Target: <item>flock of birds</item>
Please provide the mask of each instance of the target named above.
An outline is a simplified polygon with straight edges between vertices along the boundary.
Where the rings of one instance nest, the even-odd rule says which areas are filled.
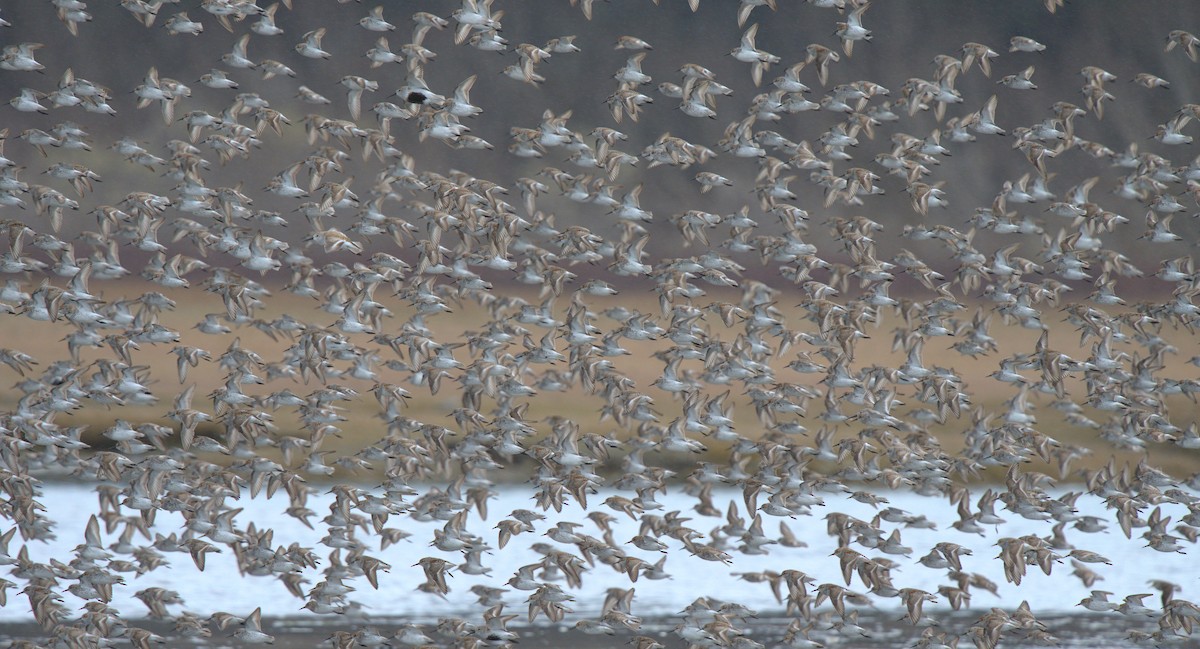
[[[663,646],[639,631],[634,582],[667,576],[660,553],[686,553],[737,569],[737,556],[805,542],[785,524],[823,515],[845,583],[816,583],[800,566],[735,575],[772,589],[792,620],[783,647],[817,647],[812,630],[857,637],[859,606],[904,609],[918,647],[996,646],[1005,638],[1056,642],[1028,606],[989,609],[965,630],[938,626],[926,603],[969,608],[973,592],[997,586],[965,568],[955,535],[990,534],[1008,516],[1044,521],[1053,533],[994,539],[1006,578],[1017,585],[1029,569],[1069,571],[1090,586],[1108,559],[1084,547],[1109,521],[1077,514],[1077,497],[1102,498],[1121,532],[1163,553],[1183,552],[1200,535],[1200,484],[1141,463],[1073,471],[1070,464],[1089,451],[1037,428],[1036,410],[1055,409],[1103,450],[1200,449],[1197,425],[1167,411],[1168,397],[1200,393],[1200,379],[1166,377],[1172,327],[1194,333],[1200,278],[1189,255],[1144,270],[1105,242],[1134,233],[1147,246],[1179,242],[1171,221],[1200,195],[1200,161],[1181,164],[1137,147],[1115,150],[1079,134],[1121,106],[1108,91],[1116,76],[1097,66],[1084,67],[1077,101],[1060,100],[1037,124],[1004,123],[1004,97],[1036,88],[1034,64],[996,81],[993,96],[963,95],[957,85],[1006,57],[1034,63],[1047,46],[1015,34],[1006,54],[972,41],[933,60],[932,75],[887,86],[864,80],[829,85],[839,66],[872,39],[868,0],[808,0],[814,21],[828,21],[835,36],[788,59],[757,47],[777,0],[726,2],[743,35],[731,52],[762,92],[740,98],[706,66],[690,62],[656,87],[642,65],[655,55],[651,33],[614,38],[627,62],[590,83],[611,84],[610,124],[576,124],[570,109],[509,130],[511,157],[569,161],[505,185],[459,171],[437,172],[395,146],[397,133],[445,142],[462,159],[495,147],[469,127],[507,114],[470,93],[477,79],[426,78],[440,47],[504,54],[512,83],[555,84],[542,64],[552,57],[588,57],[569,35],[540,44],[507,42],[501,22],[525,6],[466,0],[449,16],[376,7],[361,17],[358,37],[378,78],[343,76],[344,102],[300,84],[296,96],[312,112],[291,118],[256,91],[256,78],[293,78],[297,61],[256,58],[267,39],[295,39],[294,55],[334,67],[345,53],[324,50],[325,27],[292,35],[274,19],[309,7],[241,0],[122,0],[119,6],[147,27],[181,38],[232,39],[233,45],[198,82],[166,78],[150,65],[140,86],[113,89],[41,63],[43,43],[10,43],[0,55],[0,80],[21,86],[9,107],[45,120],[45,127],[8,132],[0,160],[5,321],[26,318],[69,329],[63,360],[36,359],[6,338],[0,361],[21,375],[12,407],[0,414],[0,511],[11,526],[0,539],[1,605],[19,592],[46,636],[13,647],[149,647],[169,640],[136,624],[143,616],[171,622],[174,636],[272,643],[258,612],[195,614],[168,588],[138,589],[147,611],[118,611],[109,605],[115,589],[137,589],[137,577],[179,561],[233,558],[244,575],[275,577],[314,614],[347,613],[354,589],[390,579],[384,555],[417,561],[426,576],[417,596],[447,594],[453,574],[486,574],[488,553],[531,534],[543,559],[476,589],[483,618],[447,619],[432,632],[410,624],[389,633],[363,623],[334,633],[333,647],[506,647],[518,641],[505,607],[526,603],[528,620],[566,621],[589,633],[634,633],[637,649]],[[1028,165],[965,225],[890,225],[870,208],[885,185],[902,187],[919,216],[949,204],[937,164],[981,138],[1002,138]],[[89,204],[102,174],[56,157],[91,154],[93,140],[79,123],[114,113],[131,90],[138,108],[158,111],[174,140],[146,143],[131,131],[109,150],[175,185],[169,193],[130,190],[112,204]],[[22,547],[61,532],[39,504],[39,478],[51,469],[95,482],[100,504],[73,556],[40,564]],[[1200,612],[1172,583],[1154,582],[1162,598],[1094,592],[1081,607],[1159,621],[1157,631],[1133,633],[1134,642],[1186,645]],[[731,215],[693,209],[655,215],[637,178],[656,166],[692,176],[705,200],[752,180],[755,199]],[[752,610],[706,595],[683,610],[674,635],[694,649],[762,647],[743,631]],[[212,185],[214,169],[251,160],[304,129],[309,150],[261,189]],[[930,525],[923,515],[885,506],[888,490],[911,490],[958,507],[954,530],[933,548],[904,547],[900,530]],[[1053,188],[1058,157],[1111,162],[1118,198],[1145,206],[1144,232],[1092,194],[1099,179]],[[240,519],[239,496],[286,498],[286,514],[328,531],[319,548],[279,541],[265,522]],[[620,130],[650,112],[730,121],[719,142],[692,142],[666,132],[638,144]],[[383,423],[357,452],[334,458],[327,447],[360,389],[369,385]],[[151,406],[174,395],[162,421],[115,421],[97,447],[66,419],[79,408]],[[517,457],[529,460],[532,507],[487,521],[488,500]],[[601,569],[628,575],[629,589],[611,589],[599,616],[571,620],[571,590]],[[986,386],[969,386],[953,369],[921,360],[932,344],[999,365]],[[906,361],[890,368],[855,351],[883,318],[903,321],[894,338]],[[529,405],[563,392],[599,406],[594,420],[529,419]],[[222,305],[185,333],[166,326],[163,316],[179,307],[161,288]],[[904,586],[892,556],[913,554],[947,580],[935,593]],[[457,401],[450,427],[408,416],[414,393],[440,393]],[[1162,145],[1188,145],[1200,105],[1186,104],[1149,136]],[[637,364],[662,364],[657,380],[642,386],[621,371],[623,357],[643,341],[659,341]],[[1114,284],[1151,273],[1169,298],[1126,304]],[[945,246],[942,258],[878,254],[884,235]],[[84,0],[47,0],[71,37],[90,28]],[[310,297],[319,309],[262,319],[275,291]],[[439,330],[463,303],[488,314],[462,340]],[[1049,345],[1060,314],[1091,352],[1075,359]],[[1029,347],[1003,350],[988,330],[994,319],[1029,330]],[[678,229],[668,248],[691,256],[661,258],[646,251],[656,219]],[[224,378],[200,405],[188,370],[216,363]],[[1179,30],[1165,35],[1164,56],[1198,59],[1198,37]],[[617,493],[590,505],[587,521],[553,520],[566,501],[585,502],[603,487]],[[805,112],[840,117],[814,140],[793,141]],[[557,227],[550,198],[592,211],[587,223]],[[177,356],[178,382],[150,376],[145,361],[168,350]],[[1081,481],[1081,491],[1051,492],[1056,479],[1025,466],[1033,459]],[[963,450],[951,454],[929,429],[961,419]],[[281,358],[263,357],[247,344],[254,329],[287,344]],[[655,497],[669,489],[695,496],[694,512],[664,511]],[[360,197],[342,169],[356,157],[376,175]],[[869,522],[833,511],[842,497],[881,507]],[[854,157],[860,138],[891,138],[892,150],[865,161]],[[407,539],[406,519],[445,522],[432,539]],[[611,297],[652,290],[660,310],[645,312]],[[744,162],[745,180],[703,169],[716,157]],[[824,204],[803,205],[789,185],[807,180],[823,193]],[[153,529],[157,511],[181,513],[185,527],[165,535]],[[971,403],[983,389],[1011,397],[994,413]],[[613,516],[641,521],[633,539],[613,538]],[[820,249],[805,241],[814,225],[829,229],[835,247]],[[309,510],[309,495],[333,487],[329,512]],[[903,132],[930,113],[939,126],[925,137]],[[95,217],[96,230],[63,228],[76,211]],[[279,430],[272,412],[296,412],[299,429]],[[755,281],[744,265],[758,260],[778,282]],[[1145,72],[1132,81],[1154,92],[1170,81]],[[744,498],[725,507],[712,494],[732,485]],[[905,276],[917,297],[891,297],[888,289]],[[369,487],[344,476],[364,469],[384,478]],[[276,239],[283,225],[306,230],[303,242]],[[588,20],[608,5],[571,0]],[[197,108],[200,96],[226,98],[219,112]],[[735,401],[754,409],[755,422],[733,419]],[[255,208],[256,201],[292,206],[292,213]],[[690,473],[667,469],[697,454]],[[597,473],[612,457],[620,476]],[[987,470],[1004,485],[979,486]],[[778,305],[798,301],[799,317]]]

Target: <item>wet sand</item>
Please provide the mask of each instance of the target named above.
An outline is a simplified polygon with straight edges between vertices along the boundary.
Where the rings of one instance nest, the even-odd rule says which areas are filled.
[[[1165,643],[1148,640],[1137,642],[1130,638],[1130,631],[1148,633],[1158,630],[1155,617],[1132,619],[1113,614],[1057,614],[1038,617],[1059,647],[1087,647],[1091,649],[1126,649],[1136,647],[1198,647],[1200,642],[1197,638],[1173,638]],[[674,634],[675,618],[646,619],[640,632],[620,630],[615,635],[597,635],[584,633],[567,624],[508,625],[520,636],[513,646],[519,649],[609,649],[627,646],[638,635],[649,636],[669,649],[686,649],[687,643]],[[330,639],[337,631],[351,631],[367,625],[388,636],[407,620],[384,618],[351,620],[340,618],[280,618],[263,620],[264,631],[275,636],[275,649],[300,649],[334,646]],[[909,625],[900,612],[888,613],[874,611],[860,613],[858,622],[867,635],[849,635],[817,630],[810,632],[810,638],[830,648],[869,649],[914,647],[921,637],[922,629]],[[250,647],[232,637],[233,630],[215,630],[209,638],[185,637],[172,633],[170,624],[154,620],[137,620],[130,624],[162,635],[170,647]],[[790,618],[761,617],[745,622],[745,636],[769,649],[788,646],[783,641]],[[0,647],[8,647],[22,640],[50,646],[51,635],[33,623],[0,624]],[[941,629],[964,632],[958,643],[965,649],[976,645],[965,630],[987,610],[937,614]],[[1047,643],[1021,637],[1021,631],[1006,632],[998,648],[1005,649],[1044,647]],[[437,634],[434,622],[422,626],[439,647],[452,647],[451,639]]]

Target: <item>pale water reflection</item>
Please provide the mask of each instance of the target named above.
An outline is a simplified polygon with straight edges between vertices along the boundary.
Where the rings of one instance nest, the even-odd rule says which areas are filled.
[[[575,598],[567,623],[597,614],[609,588],[637,588],[633,611],[645,617],[674,615],[699,596],[740,603],[765,614],[782,609],[766,583],[750,583],[735,574],[794,569],[809,574],[815,583],[845,584],[832,553],[838,542],[826,532],[825,515],[834,510],[869,522],[880,511],[843,495],[823,494],[825,506],[813,506],[810,517],[763,517],[766,535],[777,538],[779,522],[784,522],[808,547],[765,546],[765,554],[745,554],[737,550],[740,540],[731,540],[732,566],[691,556],[679,541],[666,536],[668,580],[640,579],[631,585],[628,576],[598,562],[584,573],[580,588],[562,587]],[[393,518],[388,525],[411,533],[411,538],[380,551],[375,537],[361,534],[370,554],[391,565],[390,572],[380,573],[378,590],[361,578],[346,582],[357,589],[347,597],[373,616],[398,616],[426,620],[478,611],[473,585],[509,588],[503,597],[510,611],[524,612],[527,593],[504,585],[520,567],[543,559],[531,546],[543,542],[567,551],[574,549],[542,534],[559,521],[581,522],[580,532],[600,537],[601,531],[585,517],[590,510],[614,513],[613,536],[625,552],[653,564],[665,555],[642,550],[627,542],[639,533],[639,523],[600,504],[611,494],[603,491],[591,497],[586,511],[571,499],[561,513],[550,510],[535,532],[514,536],[503,551],[493,550],[482,555],[487,574],[471,575],[452,568],[445,598],[415,590],[425,577],[416,562],[427,555],[458,562],[462,553],[442,552],[428,545],[434,531],[445,523]],[[995,606],[1012,609],[1025,599],[1036,613],[1083,611],[1077,604],[1091,591],[1073,576],[1069,557],[1055,562],[1050,576],[1031,565],[1019,588],[1005,580],[996,539],[1048,533],[1049,525],[997,508],[1005,523],[987,528],[984,536],[960,532],[950,526],[958,517],[945,500],[901,492],[888,492],[886,505],[927,517],[937,529],[906,528],[901,524],[880,523],[884,530],[901,529],[903,545],[913,550],[910,556],[872,552],[899,562],[891,574],[896,588],[915,588],[934,593],[948,581],[945,569],[929,569],[916,561],[937,543],[949,540],[973,552],[961,558],[964,571],[983,575],[998,586],[998,597],[976,587],[969,605],[982,613]],[[207,555],[205,570],[200,573],[187,553],[166,553],[171,569],[158,569],[114,587],[113,606],[129,617],[142,617],[147,609],[133,594],[150,586],[177,590],[185,604],[169,607],[172,613],[187,610],[203,616],[219,610],[243,614],[261,605],[265,616],[297,615],[305,602],[290,595],[277,577],[239,576],[235,558],[224,547],[221,553]],[[1117,526],[1092,534],[1068,527],[1068,537],[1075,546],[1113,560],[1113,565],[1089,564],[1102,578],[1093,588],[1114,592],[1117,603],[1127,594],[1154,592],[1147,581],[1160,578],[1181,584],[1183,598],[1198,587],[1194,556],[1151,550],[1137,528],[1129,540]],[[56,540],[28,544],[31,559],[43,562],[70,554],[84,539],[84,529],[96,506],[96,495],[89,486],[47,483],[40,501],[55,524]],[[287,499],[244,496],[228,505],[243,508],[236,520],[275,530],[274,545],[320,547],[324,526],[312,531],[284,513]],[[495,524],[517,508],[536,509],[526,487],[499,486],[485,522],[472,510],[467,527],[496,547]],[[684,524],[705,534],[726,523],[725,518],[704,517],[691,510],[697,501],[676,485],[657,500],[663,505],[659,515],[676,510],[693,519]],[[1077,515],[1112,520],[1101,499],[1085,493],[1076,501]],[[164,535],[180,532],[184,520],[177,514],[159,511],[151,532]],[[717,490],[713,499],[724,510],[732,500],[744,516],[741,490]],[[10,594],[10,606],[0,608],[0,621],[30,619],[29,608],[14,605]],[[324,492],[310,499],[310,507],[323,517],[334,497]],[[321,580],[326,558],[318,570],[306,570],[307,589]],[[1164,504],[1162,515],[1182,516],[1186,508]],[[900,606],[898,599],[874,598],[874,607]],[[949,607],[945,596],[925,606],[932,611]],[[84,602],[64,592],[69,611]],[[856,576],[849,588],[862,592],[866,590]],[[135,538],[134,545],[150,545],[147,539]],[[105,535],[105,544],[116,541],[116,535]],[[1146,604],[1157,607],[1157,592]],[[16,554],[19,538],[9,550]]]

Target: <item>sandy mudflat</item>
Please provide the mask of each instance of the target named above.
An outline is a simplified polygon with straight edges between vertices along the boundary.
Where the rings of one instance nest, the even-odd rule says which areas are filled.
[[[1129,639],[1129,631],[1157,631],[1156,618],[1128,619],[1116,614],[1061,614],[1040,617],[1049,632],[1057,638],[1059,647],[1086,647],[1090,649],[1107,649],[1162,646],[1200,647],[1200,638],[1181,638],[1165,644],[1149,642],[1136,643]],[[264,630],[275,636],[275,649],[295,649],[333,646],[329,639],[337,631],[353,630],[366,623],[385,635],[393,632],[404,620],[382,619],[355,622],[326,618],[264,619]],[[869,612],[860,615],[859,623],[869,635],[848,637],[827,631],[813,631],[810,637],[830,648],[895,649],[914,646],[922,632],[899,619],[900,613]],[[625,647],[638,633],[623,631],[611,636],[585,634],[567,625],[509,626],[520,635],[515,648],[605,649]],[[141,620],[134,625],[165,635],[168,647],[247,647],[230,636],[232,631],[216,631],[209,639],[181,638],[171,634],[168,626],[159,621]],[[761,618],[745,623],[745,635],[771,649],[788,646],[781,643],[788,623],[787,618]],[[678,620],[666,618],[646,620],[640,634],[654,638],[670,649],[685,649],[688,645],[671,631]],[[0,646],[10,646],[11,640],[29,640],[46,645],[47,633],[34,624],[0,624]],[[984,610],[942,615],[943,627],[964,631]],[[999,645],[1002,649],[1048,646],[1021,639],[1017,633],[1009,633]],[[441,646],[449,646],[449,639],[433,633],[434,623],[423,627]],[[964,649],[975,646],[968,635],[959,640]]]

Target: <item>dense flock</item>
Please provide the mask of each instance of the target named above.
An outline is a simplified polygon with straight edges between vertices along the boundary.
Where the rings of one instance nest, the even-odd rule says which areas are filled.
[[[139,587],[140,576],[177,565],[235,561],[247,585],[333,621],[331,647],[510,647],[520,639],[508,622],[549,620],[591,633],[627,635],[637,648],[758,649],[748,607],[721,598],[721,581],[745,580],[771,590],[790,623],[779,646],[800,649],[860,640],[859,610],[895,610],[910,631],[904,646],[1056,644],[1054,632],[1021,600],[983,599],[998,586],[971,566],[996,562],[1012,585],[1036,571],[1097,588],[1076,610],[1158,623],[1129,635],[1131,643],[1187,646],[1199,614],[1193,573],[1146,583],[1147,592],[1107,593],[1099,579],[1115,560],[1088,549],[1094,534],[1120,534],[1157,553],[1189,553],[1200,531],[1200,479],[1159,468],[1150,455],[1196,458],[1194,345],[1200,283],[1185,235],[1200,203],[1200,163],[1191,147],[1200,103],[1155,110],[1178,81],[1146,71],[1126,79],[1104,69],[1107,51],[1079,65],[1071,87],[1039,81],[1056,44],[1013,32],[1005,42],[964,42],[930,60],[891,62],[904,73],[868,81],[843,73],[885,40],[922,37],[888,32],[867,0],[463,1],[459,4],[236,0],[33,0],[3,21],[0,82],[10,95],[0,148],[0,361],[6,392],[0,404],[0,605],[27,608],[43,634],[11,641],[19,647],[147,647],[189,639],[273,643],[259,611],[195,610],[173,589]],[[478,609],[433,625],[378,625],[355,606],[355,596],[417,565],[412,597],[436,598],[472,582]],[[636,585],[669,576],[671,556],[712,562],[713,592],[679,594],[681,611],[666,637],[641,633]],[[98,503],[86,529],[61,529],[38,502],[45,484],[56,479],[94,483]],[[933,547],[907,547],[901,535],[934,523],[886,501],[903,490],[958,516]],[[664,47],[638,16],[718,16],[730,39],[706,31]],[[240,499],[276,501],[278,513],[326,534],[314,547],[276,536],[269,520],[247,520]],[[834,537],[841,581],[818,581],[785,553],[818,537]],[[1157,35],[1151,51],[1177,69],[1200,70],[1196,24]],[[178,61],[139,41],[221,45],[202,76],[170,78]],[[126,88],[88,80],[93,58],[131,51],[141,60]],[[573,593],[597,571],[628,576],[590,615],[577,614]],[[958,186],[984,149],[1016,173],[976,180],[989,194]],[[542,558],[512,574],[492,574],[488,559],[519,544]],[[79,536],[74,554],[36,562],[28,550],[52,536]],[[529,492],[528,508],[488,512],[499,482]],[[1034,21],[1060,21],[1062,0],[1014,0]],[[549,15],[570,28],[531,43],[510,36]],[[580,46],[602,16],[625,13],[599,52]],[[1117,143],[1105,125],[1135,112],[1157,117]],[[1015,517],[1043,522],[1043,535],[1005,536],[1004,522]],[[779,553],[778,570],[739,571],[743,555]],[[55,356],[27,351],[36,340],[3,332],[50,332]],[[936,590],[905,584],[915,570],[944,574]],[[667,492],[691,496],[692,509],[667,512],[658,499]],[[640,524],[636,537],[615,538],[610,526],[624,516]],[[838,513],[848,499],[875,507],[870,520]],[[114,609],[113,592],[135,592],[144,610]],[[977,612],[962,626],[938,623],[947,608]],[[994,554],[969,553],[957,540],[985,536]],[[433,539],[412,536],[410,521],[438,522]],[[1079,498],[1102,501],[1106,517],[1079,514]],[[968,382],[954,367],[986,365],[991,373]],[[591,102],[536,99],[558,87]],[[881,358],[866,340],[892,337],[892,355]],[[564,502],[584,505],[586,519],[561,518]],[[779,37],[797,28],[799,14],[814,42]],[[330,492],[334,504],[315,512],[309,497]],[[182,516],[181,528],[155,523],[165,512]],[[373,417],[348,423],[346,412],[365,407]],[[33,42],[22,19],[51,35]],[[569,402],[566,414],[532,415]]]

